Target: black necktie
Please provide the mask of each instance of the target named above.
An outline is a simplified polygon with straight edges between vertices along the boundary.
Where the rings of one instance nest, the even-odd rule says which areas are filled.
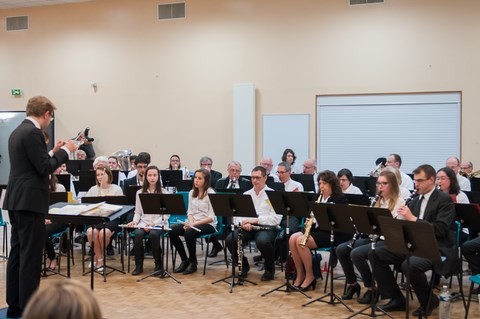
[[[415,204],[412,212],[416,217],[420,217],[421,209],[421,205],[424,198],[424,196],[422,195],[420,195],[418,200]]]
[[[235,185],[234,180],[230,180],[229,190],[230,189],[236,188],[235,187]]]

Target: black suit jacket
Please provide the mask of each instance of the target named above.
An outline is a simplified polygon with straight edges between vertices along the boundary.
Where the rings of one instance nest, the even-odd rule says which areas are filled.
[[[68,154],[62,148],[51,157],[50,157],[47,151],[44,135],[40,129],[36,128],[32,121],[25,119],[12,133],[9,138],[9,156],[11,165],[9,179],[3,208],[10,211],[29,211],[37,213],[47,213],[49,205],[49,174],[53,173],[55,169],[68,160]]]
[[[442,264],[435,265],[437,272],[442,275],[447,274],[452,268],[458,260],[458,252],[455,240],[456,227],[455,222],[455,210],[453,202],[449,194],[439,191],[436,188],[431,195],[426,206],[423,219],[418,219],[417,222],[429,223],[433,225],[435,234],[441,255],[447,258]],[[416,196],[408,205],[412,212],[417,217],[419,217],[420,209],[419,196]]]
[[[215,185],[215,190],[220,190],[227,189],[229,185],[230,181],[230,179],[229,177],[225,177],[218,180]],[[248,190],[252,188],[252,183],[247,179],[240,177],[238,181],[239,187],[244,191]]]
[[[211,187],[214,188],[218,180],[220,180],[222,177],[222,173],[219,172],[214,170],[212,170],[210,171],[211,177]]]
[[[123,180],[123,182],[122,186],[124,194],[127,195],[126,192],[127,188],[132,185],[136,186],[137,184],[137,177],[136,175],[132,177],[127,179]]]

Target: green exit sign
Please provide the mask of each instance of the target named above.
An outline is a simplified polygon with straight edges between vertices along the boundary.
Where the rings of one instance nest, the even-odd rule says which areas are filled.
[[[11,94],[14,96],[20,96],[22,93],[21,89],[15,88],[11,90]]]

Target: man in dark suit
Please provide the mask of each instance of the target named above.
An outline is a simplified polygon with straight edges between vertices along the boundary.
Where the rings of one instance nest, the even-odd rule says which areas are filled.
[[[240,176],[241,172],[242,172],[242,168],[241,164],[237,161],[231,161],[227,167],[228,176],[224,178],[219,179],[215,185],[216,191],[228,189],[240,189],[243,191],[249,190],[252,186],[251,182],[247,179]]]
[[[210,171],[211,177],[211,187],[214,188],[216,184],[217,181],[222,178],[222,173],[219,172],[212,169],[213,161],[211,157],[207,156],[203,156],[200,160],[200,168],[209,170]]]
[[[441,264],[435,265],[429,259],[418,257],[410,257],[410,271],[411,283],[421,306],[413,312],[414,317],[420,315],[425,316],[430,314],[439,304],[439,300],[431,290],[425,272],[435,267],[435,272],[442,275],[447,274],[458,261],[458,256],[455,241],[455,212],[453,203],[449,194],[440,191],[435,188],[436,173],[433,167],[429,165],[421,165],[413,171],[415,184],[419,196],[414,199],[406,206],[400,207],[398,211],[399,218],[414,222],[429,223],[433,225],[441,256],[446,258]],[[405,311],[405,299],[398,286],[390,268],[390,264],[401,264],[403,273],[406,273],[406,256],[390,252],[386,246],[377,247],[373,264],[378,285],[381,295],[385,298],[391,298],[390,302],[380,307],[385,311]],[[430,296],[430,307],[426,308]]]
[[[11,226],[11,250],[7,268],[7,302],[9,306],[6,317],[13,318],[21,317],[29,299],[39,285],[42,261],[42,253],[45,240],[45,223],[44,216],[49,210],[49,174],[53,173],[55,169],[68,160],[68,154],[75,151],[78,147],[73,141],[66,142],[61,141],[56,144],[54,155],[49,157],[43,132],[49,125],[53,117],[55,108],[51,101],[44,97],[38,96],[30,99],[27,104],[26,111],[27,118],[13,131],[9,138],[9,155],[11,166],[4,205],[4,209],[8,210]]]
[[[146,169],[150,163],[151,157],[149,153],[145,152],[140,152],[135,159],[136,175],[130,178],[123,180],[123,184],[121,185],[123,189],[123,193],[128,197],[127,190],[130,186],[142,186]],[[125,218],[125,222],[127,223],[133,220],[134,212],[130,212]]]
[[[238,189],[243,192],[253,187],[251,182],[247,179],[240,176],[242,169],[241,163],[237,161],[231,161],[227,167],[228,176],[224,178],[219,179],[215,184],[215,191],[224,191],[228,189]],[[216,257],[217,255],[223,248],[216,237],[212,236],[210,239],[213,245],[212,251],[209,253],[208,257]],[[225,228],[225,232],[229,232],[227,228]],[[228,219],[226,222],[228,223]]]

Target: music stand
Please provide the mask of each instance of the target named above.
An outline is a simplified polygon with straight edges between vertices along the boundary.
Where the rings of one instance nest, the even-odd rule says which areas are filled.
[[[315,188],[314,175],[312,174],[291,174],[291,179],[295,181],[300,182],[304,188],[305,193],[306,192],[315,192]]]
[[[176,180],[183,180],[183,175],[182,170],[161,170],[160,172],[161,176],[162,186],[166,188],[167,187],[171,186],[172,182]]]
[[[441,259],[435,234],[433,225],[426,222],[414,222],[396,219],[380,216],[378,220],[384,236],[386,246],[390,251],[394,253],[406,255],[406,286],[410,288],[410,257],[415,256],[431,260],[435,264],[440,263]],[[409,289],[406,289],[406,318],[409,319]],[[430,297],[427,303],[430,304]],[[427,310],[430,305],[427,305]]]
[[[285,191],[285,186],[284,184],[280,182],[276,182],[272,181],[272,182],[267,181],[266,185],[270,188],[274,190],[275,191]]]
[[[345,213],[349,215],[354,225],[360,233],[370,234],[371,246],[371,252],[374,257],[370,260],[372,271],[372,283],[375,283],[375,271],[374,267],[375,253],[375,247],[381,231],[378,220],[379,215],[388,218],[392,218],[391,212],[388,209],[382,208],[355,206],[349,206],[348,210]],[[372,296],[370,305],[356,312],[347,318],[348,319],[352,318],[358,315],[365,315],[371,317],[379,316],[375,313],[376,310],[393,319],[388,313],[376,305],[376,295],[378,291],[374,289],[372,292]],[[370,313],[364,312],[368,309],[371,309]]]
[[[369,206],[371,205],[371,201],[369,197],[367,195],[363,194],[354,194],[344,193],[345,197],[347,197],[348,201],[349,204],[365,206]]]
[[[304,307],[316,301],[326,303],[332,305],[341,304],[351,312],[353,311],[339,296],[334,293],[333,288],[333,260],[335,252],[334,245],[334,232],[355,233],[355,228],[348,215],[344,213],[348,206],[348,205],[325,203],[312,203],[312,210],[316,219],[318,227],[322,230],[330,232],[330,251],[328,271],[330,272],[330,292],[322,296],[303,305]],[[329,302],[323,299],[330,297]]]
[[[234,244],[233,237],[235,233],[234,230],[239,227],[233,223],[233,217],[250,217],[255,218],[257,217],[255,208],[252,199],[251,195],[235,194],[209,194],[209,198],[216,215],[226,217],[230,217],[232,221],[231,225],[232,235],[232,244],[231,255],[234,255]],[[213,285],[219,282],[224,282],[230,285],[230,293],[232,293],[235,285],[242,285],[246,282],[256,285],[256,283],[244,278],[240,278],[236,273],[236,267],[232,264],[232,273],[231,275],[212,282]]]
[[[92,204],[104,202],[115,205],[126,205],[127,203],[126,196],[120,195],[122,196],[115,196],[109,195],[111,196],[100,196],[82,197],[81,202],[84,203],[90,203]],[[107,245],[106,240],[106,228],[104,222],[103,227],[103,249],[104,263],[102,272],[104,277],[104,281],[106,281],[106,276],[111,273],[115,271],[121,272],[121,273],[125,274],[124,269],[123,258],[123,254],[121,254],[122,271],[114,267],[110,266],[106,264],[106,249]],[[92,247],[90,256],[91,260],[91,272],[95,271],[95,267],[93,267],[94,259],[94,240],[92,235]],[[111,270],[107,274],[107,268]],[[69,240],[68,236],[66,240]],[[113,237],[114,232],[112,232]],[[87,271],[84,275],[88,273]]]
[[[302,217],[308,217],[310,212],[309,205],[309,201],[307,193],[299,192],[286,192],[266,191],[267,195],[274,210],[278,214],[285,216],[286,222],[287,255],[288,256],[290,252],[289,247],[290,232],[289,225],[289,216]],[[285,283],[261,295],[263,297],[275,291],[288,292],[294,290],[302,293],[305,297],[310,298],[307,294],[294,285],[290,283],[290,279],[286,270],[285,273]],[[281,290],[284,286],[286,290]]]
[[[137,191],[143,186],[137,185],[130,185],[126,187],[124,192],[127,198],[127,203],[130,205],[135,205],[136,199],[136,195]]]
[[[170,194],[148,193],[140,193],[139,196],[144,213],[145,214],[158,214],[162,216],[161,235],[161,244],[162,248],[161,261],[161,266],[159,271],[156,271],[142,278],[137,280],[137,282],[143,281],[145,279],[153,276],[157,276],[160,278],[171,278],[175,281],[180,284],[181,282],[165,269],[164,264],[165,249],[164,232],[164,223],[165,225],[164,214],[186,215],[186,209],[183,197],[181,194]]]
[[[78,172],[79,179],[75,187],[77,191],[77,192],[81,192],[88,191],[92,186],[96,185],[96,175],[95,171],[91,170],[89,171],[82,171]]]
[[[80,171],[91,170],[93,169],[93,164],[94,160],[70,160],[66,163],[67,165],[67,171],[74,176],[78,176],[78,175]]]
[[[71,181],[71,174],[55,174],[56,178],[57,176],[58,183],[63,185],[68,193],[70,191]]]

